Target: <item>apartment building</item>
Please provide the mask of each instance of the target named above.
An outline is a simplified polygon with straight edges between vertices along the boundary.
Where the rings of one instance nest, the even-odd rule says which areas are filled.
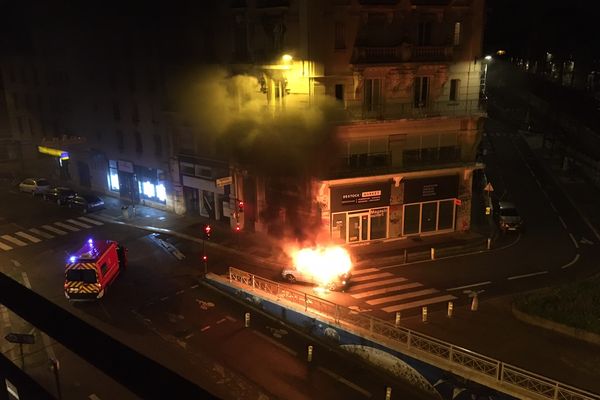
[[[230,44],[232,62],[259,76],[265,100],[274,110],[309,109],[331,98],[342,114],[337,114],[332,133],[336,140],[337,151],[328,155],[326,166],[308,180],[263,176],[250,176],[241,164],[232,167],[234,194],[245,203],[245,211],[234,216],[247,228],[268,231],[275,225],[275,231],[298,229],[297,224],[321,228],[320,236],[342,243],[350,243],[465,230],[470,228],[472,172],[482,167],[476,160],[476,152],[481,136],[483,112],[479,98],[482,82],[482,61],[483,1],[384,0],[272,1],[235,1],[223,14],[229,21],[223,40]]]

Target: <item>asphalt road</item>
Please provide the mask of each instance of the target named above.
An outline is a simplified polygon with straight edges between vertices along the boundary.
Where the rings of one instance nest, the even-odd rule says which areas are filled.
[[[324,398],[383,398],[387,386],[393,387],[393,393],[419,398],[411,389],[376,371],[370,371],[346,356],[329,351],[289,328],[262,316],[253,314],[250,327],[244,327],[245,308],[199,283],[202,272],[201,249],[197,244],[175,243],[186,256],[181,260],[165,249],[147,231],[99,220],[92,215],[85,216],[29,196],[11,191],[1,194],[0,209],[11,211],[0,216],[0,239],[6,248],[0,249],[0,267],[1,271],[72,313],[128,345],[224,398],[280,398],[301,399]],[[61,361],[59,378],[63,398],[120,399],[136,398],[133,394],[4,308],[1,314],[2,337],[9,332],[32,332],[36,338],[36,344],[25,348],[25,367],[51,392],[55,394],[57,389],[54,375],[48,370],[48,359],[54,357]],[[70,303],[63,295],[64,265],[70,253],[77,250],[88,238],[117,240],[129,248],[129,264],[127,270],[110,286],[104,300],[92,303]],[[209,267],[222,269],[239,261],[225,255],[209,252]],[[21,361],[18,348],[3,341],[1,351],[17,362]],[[313,361],[306,361],[308,344],[314,346]]]

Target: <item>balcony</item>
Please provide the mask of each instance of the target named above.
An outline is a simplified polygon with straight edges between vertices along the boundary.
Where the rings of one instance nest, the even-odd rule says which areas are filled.
[[[348,100],[346,109],[349,119],[354,121],[363,120],[384,120],[407,119],[419,119],[446,116],[454,117],[473,116],[485,115],[485,105],[479,98],[452,102],[448,101],[443,101],[429,102],[416,108],[412,101],[399,103],[388,102],[375,107],[371,110],[366,109],[361,100]]]
[[[353,60],[353,64],[372,64],[389,63],[412,62],[435,61],[452,61],[453,57],[453,46],[415,46],[404,44],[403,45],[391,47],[376,47],[370,46],[366,47],[358,46],[354,48]]]

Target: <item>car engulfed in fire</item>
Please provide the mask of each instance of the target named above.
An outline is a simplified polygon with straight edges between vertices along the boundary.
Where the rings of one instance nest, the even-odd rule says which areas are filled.
[[[352,263],[351,258],[347,251],[342,247],[328,247],[306,248],[291,252],[292,266],[283,268],[281,275],[283,279],[290,283],[294,283],[301,282],[336,291],[343,291],[350,285]]]

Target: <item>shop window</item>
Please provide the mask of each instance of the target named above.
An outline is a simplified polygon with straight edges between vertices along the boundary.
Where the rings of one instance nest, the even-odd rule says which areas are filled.
[[[414,81],[414,107],[419,108],[423,108],[427,106],[428,99],[429,85],[429,77],[417,77]]]
[[[370,212],[370,240],[382,239],[387,237],[387,218],[388,216],[387,209],[383,208],[381,209],[372,209]]]
[[[437,210],[438,202],[431,202],[429,203],[423,203],[421,213],[421,232],[428,232],[435,231],[437,227]]]
[[[156,194],[155,185],[148,181],[146,181],[142,183],[142,187],[143,191],[142,192],[146,197],[151,198],[156,197]]]
[[[118,192],[120,189],[118,171],[117,166],[117,162],[114,160],[109,160],[108,181],[109,188],[111,191]]]
[[[159,184],[157,185],[156,186],[156,197],[157,197],[159,201],[164,202],[162,203],[166,202],[166,189],[164,185],[165,184]]]
[[[438,230],[452,229],[454,226],[454,200],[445,200],[439,202]]]
[[[420,229],[420,204],[413,204],[404,206],[404,222],[403,233],[404,235],[415,234],[419,233]]]
[[[339,213],[333,215],[332,219],[331,232],[331,237],[334,241],[338,241],[345,242],[346,240],[346,213]]]
[[[382,81],[381,79],[364,79],[364,92],[363,105],[366,112],[379,111],[382,103],[382,95],[381,91]]]

